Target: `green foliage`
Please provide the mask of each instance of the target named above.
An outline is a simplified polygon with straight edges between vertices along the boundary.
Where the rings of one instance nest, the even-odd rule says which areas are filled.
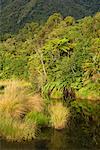
[[[100,41],[98,36],[99,30],[99,12],[93,17],[86,17],[82,19],[77,21],[72,17],[70,16],[63,19],[60,14],[56,13],[52,15],[44,25],[45,26],[40,26],[36,23],[29,23],[15,36],[10,36],[0,43],[0,79],[14,78],[12,77],[30,80],[33,85],[33,89],[36,91],[40,91],[45,94],[54,89],[61,90],[64,86],[69,87],[73,87],[79,93],[85,93],[79,89],[87,89],[91,92],[90,88],[88,88],[88,83],[90,82],[98,88],[99,78],[99,67],[100,55],[99,49]],[[92,84],[89,85],[92,87]],[[93,88],[92,91],[93,93]],[[88,94],[87,97],[88,99]]]
[[[0,11],[1,16],[0,19],[0,33],[15,32],[17,31],[25,25],[25,23],[33,21],[38,22],[42,22],[42,23],[51,15],[55,12],[60,13],[65,17],[66,16],[72,16],[76,18],[81,18],[88,15],[92,15],[97,12],[95,11],[100,11],[99,2],[99,0],[87,0],[83,1],[73,0],[63,0],[61,3],[61,0],[49,1],[51,0],[32,0],[28,1],[26,0],[20,1],[4,0],[6,1],[1,1],[0,5],[2,9]],[[69,18],[69,24],[73,21],[71,20],[73,19]]]
[[[52,15],[51,15],[47,21],[46,23],[46,27],[49,29],[51,29],[56,26],[61,22],[62,18],[61,14],[60,13],[56,13]]]
[[[69,25],[73,25],[75,23],[75,19],[73,17],[69,16],[70,17],[66,17],[64,20],[67,26],[68,25],[69,27]]]
[[[47,116],[40,112],[36,112],[32,111],[28,113],[25,117],[25,121],[29,123],[35,123],[40,126],[47,126],[49,121],[49,118]]]
[[[90,123],[88,122],[93,121],[95,124],[96,122],[99,127],[100,124],[100,119],[99,121],[100,111],[100,102],[99,101],[95,102],[94,101],[94,105],[90,100],[89,102],[86,100],[80,100],[82,101],[78,100],[76,101],[75,101],[71,103],[72,109],[76,111],[77,114],[81,114],[84,119],[85,119],[86,123]]]
[[[100,32],[100,13],[98,12],[95,16],[91,17],[86,17],[80,20],[75,21],[74,17],[67,17],[63,19],[61,15],[56,13],[52,15],[44,25],[40,25],[36,23],[28,23],[18,34],[14,35],[5,35],[0,43],[0,79],[10,79],[14,78],[17,79],[19,78],[27,81],[32,84],[32,92],[35,93],[39,92],[42,95],[47,98],[57,98],[62,99],[64,96],[64,86],[67,89],[74,89],[77,98],[82,100],[70,101],[71,106],[76,113],[76,115],[81,114],[85,120],[90,121],[91,116],[93,121],[99,123],[98,119],[100,107],[99,100],[100,102],[100,86],[99,88],[100,80],[100,38],[99,40]],[[2,91],[0,96],[3,100],[0,103],[0,135],[13,140],[23,140],[21,139],[29,140],[33,138],[35,134],[35,124],[39,126],[44,126],[48,125],[49,120],[47,107],[45,109],[44,103],[39,95],[37,94],[33,96],[25,95],[23,90],[21,94],[21,89],[17,87],[13,89],[11,85],[6,95],[4,90]],[[70,116],[69,115],[69,108],[67,113],[66,108],[61,104],[57,104],[57,106],[51,106],[52,108],[51,113],[52,125],[59,129],[65,127],[66,119],[66,115]],[[47,101],[47,105],[49,105],[51,101]],[[89,99],[85,101],[81,99]],[[43,112],[44,109],[47,112]],[[61,118],[63,119],[61,124]]]
[[[50,98],[53,99],[62,99],[63,97],[63,93],[62,89],[58,89],[54,88],[51,93]]]

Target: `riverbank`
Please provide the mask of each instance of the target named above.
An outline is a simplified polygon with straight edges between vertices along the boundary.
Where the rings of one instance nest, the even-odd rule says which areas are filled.
[[[93,101],[85,99],[84,100],[80,99],[73,99],[67,98],[66,100],[62,99],[49,99],[44,96],[44,97],[38,93],[39,94],[33,94],[32,96],[32,90],[29,85],[30,84],[20,84],[22,83],[17,81],[13,81],[8,83],[3,90],[1,95],[0,96],[0,136],[5,139],[9,141],[15,141],[19,142],[26,141],[30,141],[34,139],[37,139],[40,135],[39,131],[42,128],[46,129],[45,128],[49,127],[58,131],[61,132],[61,130],[65,128],[70,130],[71,128],[75,128],[79,126],[81,126],[86,133],[90,135],[95,144],[99,144],[99,139],[100,121],[99,117],[100,115],[100,101]],[[54,96],[54,91],[53,94]]]

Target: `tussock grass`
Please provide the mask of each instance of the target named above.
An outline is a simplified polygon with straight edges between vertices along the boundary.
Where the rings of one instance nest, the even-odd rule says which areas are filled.
[[[14,117],[19,118],[23,116],[24,113],[24,115],[30,111],[34,110],[35,111],[39,112],[43,110],[44,106],[44,102],[40,95],[38,94],[33,95],[35,96],[30,96],[30,94],[27,94],[27,92],[25,88],[19,86],[19,83],[15,81],[11,82],[9,82],[9,84],[5,87],[4,92],[5,93],[0,96],[0,111],[5,112],[3,113],[11,115],[11,117],[16,118]]]
[[[4,112],[4,114],[9,115],[14,118],[17,117],[17,118],[21,117],[26,110],[25,103],[26,98],[27,100],[27,95],[26,97],[24,89],[20,88],[19,87],[17,83],[15,82],[10,83],[6,88],[5,87],[4,94],[2,94],[0,98],[1,98],[0,101],[0,112]]]
[[[54,104],[49,104],[49,110],[50,117],[49,117],[48,116],[48,112],[45,113],[45,106],[46,108],[44,101],[40,95],[38,94],[33,95],[33,96],[27,93],[26,88],[19,86],[19,83],[15,81],[11,82],[9,82],[9,83],[4,89],[4,91],[2,95],[1,93],[0,100],[0,135],[4,137],[9,140],[17,141],[28,140],[35,138],[36,130],[37,130],[37,126],[48,126],[50,118],[51,116],[51,124],[54,128],[59,129],[61,129],[65,127],[67,123],[70,113],[69,109],[64,106],[63,105],[61,102],[57,102]]]
[[[14,120],[9,116],[4,116],[0,117],[0,134],[1,136],[6,138],[8,140],[15,141],[19,141],[19,142],[23,140],[32,140],[30,139],[35,138],[36,126],[35,124],[29,124],[25,122],[22,123],[22,122],[15,120]]]
[[[60,129],[65,128],[66,125],[69,119],[70,113],[70,112],[69,108],[68,108],[64,106],[63,105],[61,102],[56,102],[55,104],[51,104],[49,108],[49,112],[51,117],[51,122],[52,126],[56,129]]]
[[[8,85],[16,83],[19,87],[27,87],[31,86],[31,83],[29,82],[27,82],[23,80],[17,80],[17,79],[15,80],[11,79],[13,80],[9,79],[11,80],[0,80],[0,86],[8,86]]]
[[[17,118],[16,119],[21,117],[24,113],[26,111],[24,105],[25,104],[22,104],[19,100],[19,102],[15,100],[16,101],[7,100],[4,100],[0,101],[0,112],[4,112],[2,113],[10,116],[13,118]]]
[[[39,112],[43,111],[44,107],[44,105],[45,105],[43,100],[41,96],[39,94],[35,94],[34,96],[29,97],[27,103],[27,107],[29,111],[33,110],[37,112]]]
[[[33,122],[28,122],[24,119],[27,114],[33,110],[39,112],[43,110],[43,102],[42,98],[38,94],[32,97],[31,98],[30,93],[28,96],[26,89],[18,85],[20,84],[15,81],[11,82],[8,82],[10,83],[5,87],[4,92],[0,97],[0,135],[4,137],[9,140],[14,140],[18,141],[25,140],[30,140],[35,137],[36,130],[36,128],[37,130],[35,121]],[[40,121],[42,120],[43,116],[41,117],[40,115]]]
[[[30,123],[34,122],[33,123],[35,122],[37,125],[42,126],[47,126],[49,122],[49,120],[48,116],[45,116],[47,115],[42,112],[38,112],[32,111],[28,113],[25,117],[25,121],[29,123],[32,122]]]

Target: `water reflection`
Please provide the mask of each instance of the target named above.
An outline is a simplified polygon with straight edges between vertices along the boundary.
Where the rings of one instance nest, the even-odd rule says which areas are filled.
[[[84,134],[83,135],[82,130],[80,133],[80,129],[79,129],[72,131],[65,130],[59,131],[51,129],[43,129],[39,138],[38,139],[31,142],[15,143],[17,142],[7,142],[3,140],[0,141],[0,150],[97,150],[99,149],[98,145],[97,147],[93,145],[92,144],[89,136]]]

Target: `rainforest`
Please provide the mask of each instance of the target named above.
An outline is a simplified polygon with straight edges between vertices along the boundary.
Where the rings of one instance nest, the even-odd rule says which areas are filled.
[[[20,144],[28,149],[32,149],[31,145],[35,145],[32,150],[61,150],[69,148],[69,150],[87,150],[91,149],[96,150],[100,148],[100,12],[82,17],[65,16],[56,12],[51,15],[46,20],[41,23],[36,20],[26,23],[21,28],[14,26],[17,28],[15,32],[10,32],[11,30],[7,27],[8,32],[2,31],[0,35],[0,141],[2,150],[6,150],[5,143],[9,146],[9,149],[16,147],[17,150]],[[36,143],[40,146],[36,148]],[[25,146],[26,142],[29,144]],[[58,141],[55,141],[57,137]],[[48,147],[43,147],[45,145]]]

